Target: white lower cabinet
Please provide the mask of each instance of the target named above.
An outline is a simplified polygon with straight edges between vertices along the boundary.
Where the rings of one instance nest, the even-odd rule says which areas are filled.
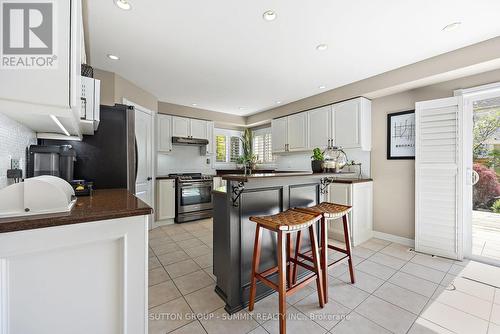
[[[214,178],[213,176],[213,189],[216,189],[220,187],[225,187],[227,183],[226,180],[223,180],[222,177],[215,176]]]
[[[349,214],[349,227],[352,246],[356,246],[372,238],[373,232],[373,182],[350,183],[333,183],[328,188],[328,193],[327,197],[329,202],[352,206],[352,210]],[[342,241],[344,240],[342,218],[335,220],[330,220],[328,227],[329,237]]]
[[[148,251],[147,246],[149,215],[123,218],[6,233],[0,234],[0,333],[21,333],[46,334],[63,333],[86,334],[125,333],[146,333],[148,328],[147,317],[147,289]]]
[[[175,218],[175,179],[162,179],[158,180],[157,187],[157,215],[156,219],[158,220],[171,219]]]

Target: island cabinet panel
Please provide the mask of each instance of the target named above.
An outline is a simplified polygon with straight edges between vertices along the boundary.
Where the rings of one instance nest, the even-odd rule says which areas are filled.
[[[252,216],[262,216],[275,214],[294,207],[303,207],[315,205],[320,201],[323,196],[320,192],[320,178],[316,176],[312,178],[290,177],[283,177],[263,179],[255,179],[247,182],[227,181],[227,192],[214,190],[214,274],[217,279],[216,291],[226,302],[226,309],[230,314],[245,308],[248,304],[250,279],[254,245],[256,224],[248,219]],[[264,270],[277,265],[277,233],[262,228],[261,237],[261,252],[260,271]],[[258,281],[256,300],[262,299],[275,291]],[[301,249],[305,252],[311,248],[306,233],[304,237]],[[299,278],[304,277],[307,273],[299,268]],[[292,242],[295,242],[295,234],[292,234]]]
[[[9,329],[8,333],[34,333],[43,334],[66,333],[124,333],[125,327],[128,333],[145,333],[147,329],[147,237],[148,215],[123,218],[14,232],[0,234],[0,304],[3,310],[0,314],[0,324]]]

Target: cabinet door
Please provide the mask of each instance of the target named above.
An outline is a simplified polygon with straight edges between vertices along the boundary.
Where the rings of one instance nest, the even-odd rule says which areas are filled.
[[[272,138],[272,152],[285,152],[287,141],[287,117],[272,120],[271,124]]]
[[[190,136],[193,138],[203,139],[207,139],[207,121],[204,120],[192,119],[190,121]]]
[[[157,119],[157,138],[158,144],[157,148],[159,152],[170,152],[172,148],[171,132],[172,121],[172,117],[168,115],[164,115],[158,114]]]
[[[352,205],[352,188],[351,184],[333,183],[328,188],[328,202],[335,203],[345,205]],[[328,223],[328,234],[332,237],[337,240],[344,241],[343,236],[343,226],[342,219],[338,219],[334,220],[330,220]],[[349,212],[349,222],[351,234],[352,234],[352,223],[351,219],[352,215]]]
[[[167,179],[165,180],[159,180],[158,183],[158,204],[157,202],[158,214],[157,219],[159,220],[175,218],[175,180],[171,179]]]
[[[172,136],[179,137],[188,137],[190,134],[190,119],[188,118],[172,116]]]
[[[355,99],[335,104],[333,105],[334,121],[334,145],[345,148],[359,148],[361,144],[360,137],[360,103],[359,99]]]
[[[314,109],[307,112],[308,116],[308,122],[309,148],[311,149],[318,148],[322,149],[326,149],[332,136],[331,135],[331,120],[332,116],[331,114],[332,106],[325,106],[325,107]]]
[[[290,151],[302,151],[308,149],[307,138],[308,129],[307,124],[307,112],[303,112],[287,117],[288,124],[287,127],[288,149]]]
[[[71,7],[73,2],[73,8],[77,3],[74,1],[58,1],[56,7],[54,4],[54,15],[53,19],[59,28],[54,31],[54,35],[49,37],[55,39],[53,53],[57,58],[57,66],[53,68],[39,69],[41,68],[9,69],[0,69],[0,99],[68,108],[70,107],[70,81],[72,69],[70,59],[71,37]],[[28,36],[23,36],[25,39],[20,41],[23,47],[29,47],[30,42]],[[41,39],[38,43],[45,43]],[[23,33],[28,33],[28,29]],[[45,59],[45,54],[41,58]]]
[[[209,143],[206,148],[206,155],[212,155],[214,152],[214,122],[208,121],[206,122],[207,128],[207,138],[209,142]]]

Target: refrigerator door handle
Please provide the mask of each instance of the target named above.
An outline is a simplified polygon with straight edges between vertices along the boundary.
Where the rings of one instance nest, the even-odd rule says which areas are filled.
[[[138,149],[137,140],[135,136],[134,136],[135,154],[134,153],[135,165],[135,175],[134,179],[136,183],[137,182],[138,168]]]

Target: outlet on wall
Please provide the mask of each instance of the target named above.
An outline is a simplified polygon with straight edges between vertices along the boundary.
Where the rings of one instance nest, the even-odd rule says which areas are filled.
[[[20,160],[15,158],[11,158],[11,169],[20,169]]]

